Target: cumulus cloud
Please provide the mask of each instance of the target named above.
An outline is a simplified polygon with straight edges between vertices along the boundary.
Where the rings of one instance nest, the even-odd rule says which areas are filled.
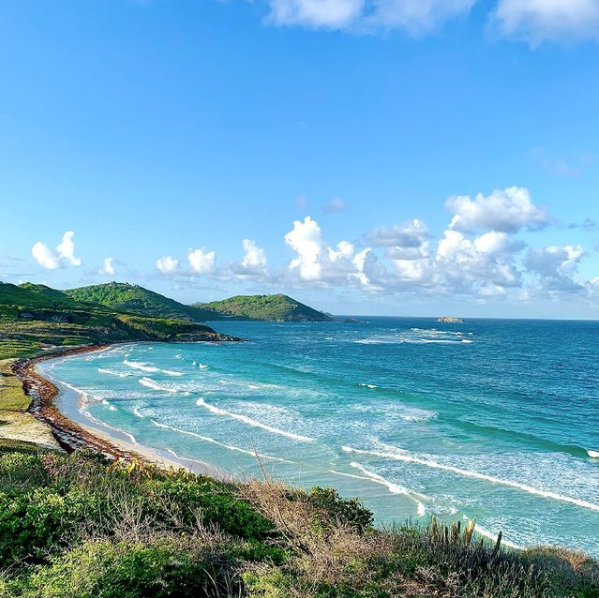
[[[411,221],[384,227],[377,228],[366,236],[367,240],[374,245],[380,246],[410,248],[416,248],[421,246],[429,237],[426,225],[420,219],[415,219]]]
[[[317,280],[320,278],[322,267],[320,260],[323,249],[323,243],[321,235],[321,229],[317,222],[313,220],[309,215],[302,221],[294,221],[292,230],[285,235],[285,241],[293,250],[297,252],[298,257],[292,260],[289,266],[289,270],[298,270],[302,280]]]
[[[188,261],[191,268],[194,273],[202,275],[213,274],[216,268],[216,253],[213,251],[207,251],[199,248],[194,250],[190,250],[188,254]]]
[[[516,232],[525,227],[530,230],[542,228],[550,222],[546,211],[532,203],[530,193],[527,189],[519,187],[512,187],[502,190],[496,190],[488,196],[479,193],[475,198],[465,195],[451,197],[447,200],[445,205],[454,214],[449,228],[465,232],[477,230],[491,230],[512,233]]]
[[[180,269],[180,261],[168,255],[163,257],[156,260],[155,265],[158,271],[163,274],[167,275],[171,275],[177,273]]]
[[[298,25],[312,28],[370,30],[400,28],[412,34],[419,34],[433,29],[448,19],[468,12],[477,0],[268,0],[271,10],[270,21],[280,25]]]
[[[245,252],[241,262],[234,262],[230,264],[227,271],[221,272],[221,277],[226,278],[232,275],[242,280],[261,280],[265,281],[269,278],[266,270],[267,262],[266,252],[256,244],[256,242],[250,239],[243,239],[242,244]]]
[[[438,244],[435,260],[435,264],[438,276],[442,279],[447,290],[459,293],[469,293],[477,290],[479,286],[500,288],[518,287],[521,283],[521,274],[514,263],[513,254],[522,248],[521,244],[512,242],[506,233],[499,233],[492,231],[475,238],[469,238],[463,233],[452,229],[448,229]]]
[[[583,290],[582,286],[574,281],[572,277],[577,272],[580,261],[585,253],[583,248],[579,245],[565,245],[563,246],[550,246],[539,249],[531,249],[526,256],[525,265],[530,271],[536,273],[544,290],[550,293],[561,292],[579,292]]]
[[[347,207],[345,201],[339,198],[335,198],[323,206],[323,211],[328,214],[335,213],[339,213],[344,211]]]
[[[39,240],[32,247],[32,255],[37,262],[43,267],[47,269],[56,269],[70,265],[75,266],[81,266],[82,260],[75,256],[74,231],[68,231],[64,233],[61,241],[54,251]]]
[[[110,257],[106,257],[103,262],[103,265],[99,271],[100,274],[105,275],[114,275],[115,273],[114,262],[114,258]]]
[[[535,46],[545,40],[562,41],[570,41],[578,39],[599,39],[599,0],[500,0],[492,18],[502,34],[522,39]]]

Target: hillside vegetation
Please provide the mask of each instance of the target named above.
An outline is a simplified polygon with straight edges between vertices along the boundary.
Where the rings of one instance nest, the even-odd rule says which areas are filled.
[[[68,290],[63,292],[68,296],[77,301],[99,304],[116,310],[138,313],[153,317],[201,322],[210,318],[212,314],[204,310],[177,302],[160,294],[134,284],[112,282],[105,284],[95,285]]]
[[[309,322],[332,321],[331,316],[307,306],[284,294],[274,295],[242,295],[223,300],[203,304],[199,303],[193,306],[213,312],[218,316],[248,320],[256,320],[286,322]]]
[[[212,328],[187,320],[169,318],[149,317],[77,300],[64,293],[42,285],[26,284],[18,286],[0,282],[0,359],[29,356],[51,348],[125,341],[178,341],[219,340],[219,336]]]
[[[163,471],[150,466],[106,462],[103,457],[82,451],[69,455],[48,451],[27,450],[23,445],[9,451],[0,445],[0,598],[193,598],[200,597],[245,598],[397,598],[401,597],[474,598],[540,598],[561,597],[590,598],[598,596],[599,572],[596,563],[582,556],[548,549],[513,554],[477,541],[473,524],[463,529],[456,525],[448,529],[434,521],[427,527],[404,527],[383,531],[372,528],[372,515],[358,501],[342,499],[334,490],[317,488],[305,493],[271,481],[232,484],[180,471]]]

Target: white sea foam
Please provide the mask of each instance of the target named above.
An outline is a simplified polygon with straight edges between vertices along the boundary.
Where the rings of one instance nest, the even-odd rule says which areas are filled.
[[[133,410],[134,415],[140,418],[145,418],[145,417],[141,412],[139,408],[135,407]]]
[[[122,434],[127,437],[128,437],[132,444],[138,444],[136,438],[131,434],[119,428],[111,426],[102,421],[99,420],[92,415],[85,407],[79,410],[82,415],[97,425],[101,427],[106,428],[115,432]]]
[[[110,403],[108,400],[104,399],[103,401],[102,399],[102,404],[109,408],[109,410],[113,411],[117,411],[117,408],[111,404]]]
[[[171,449],[166,449],[166,451],[174,457],[179,460],[198,464],[203,466],[204,467],[209,467],[209,465],[205,462],[190,458],[181,456]]]
[[[372,478],[369,477],[352,474],[341,472],[334,470],[327,470],[331,473],[339,476],[346,477],[354,479],[358,479],[368,481],[372,481]]]
[[[171,393],[175,393],[179,391],[175,388],[167,387],[160,384],[150,378],[144,377],[139,379],[139,383],[144,386],[145,386],[154,390]]]
[[[144,363],[139,362],[135,362],[125,359],[122,364],[129,366],[128,367],[146,372],[152,373],[159,372],[159,368],[152,366],[150,366]]]
[[[314,438],[300,435],[285,431],[262,423],[252,419],[247,416],[218,408],[205,402],[203,398],[200,398],[195,404],[202,407],[217,415],[229,417],[243,422],[251,426],[263,429],[269,432],[287,437],[291,439],[303,442],[313,442]]]
[[[154,420],[151,420],[154,425],[160,428],[167,429],[177,433],[197,438],[205,442],[217,445],[232,451],[238,452],[262,459],[287,463],[291,463],[293,462],[281,458],[260,454],[255,451],[251,451],[234,446],[222,443],[213,438],[198,434],[198,433],[180,429]]]
[[[558,501],[569,503],[584,508],[599,511],[599,505],[591,502],[545,490],[538,489],[522,483],[498,478],[479,472],[468,470],[426,459],[420,458],[406,452],[402,453],[374,451],[357,449],[351,447],[343,446],[341,450],[350,453],[369,455],[377,457],[422,465],[426,467],[447,471],[462,476],[479,479],[490,482],[494,484],[502,485],[526,492],[535,495],[540,496]]]
[[[159,372],[171,376],[176,376],[178,377],[186,375],[182,372],[180,372],[171,370],[161,369],[157,367],[148,365],[148,364],[141,362],[136,362],[125,359],[122,363],[133,369],[135,369],[150,373],[155,373]]]
[[[359,383],[359,386],[366,387],[370,389],[374,389],[379,387],[378,386],[373,384],[363,383]]]
[[[207,364],[199,363],[199,369],[203,370],[204,369],[208,369],[209,366]]]
[[[124,378],[124,377],[128,377],[132,374],[125,372],[119,372],[114,370],[103,368],[98,368],[97,372],[105,374],[119,377]]]
[[[352,462],[350,465],[364,473],[367,478],[374,482],[387,487],[390,493],[400,495],[405,495],[417,503],[418,515],[426,513],[426,506],[420,501],[418,497],[424,498],[423,496],[408,489],[398,484],[394,483],[371,471],[362,465],[356,462]]]
[[[599,451],[589,449],[587,452],[588,456],[592,458],[599,458]]]

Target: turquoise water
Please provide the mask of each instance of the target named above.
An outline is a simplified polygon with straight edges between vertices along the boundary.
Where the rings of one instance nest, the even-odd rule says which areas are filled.
[[[481,532],[493,536],[502,530],[508,542],[518,547],[542,544],[565,545],[599,556],[599,457],[599,410],[599,324],[586,322],[471,320],[464,324],[440,324],[431,319],[366,318],[358,323],[281,324],[225,322],[214,325],[218,330],[247,338],[250,343],[214,344],[143,344],[120,346],[109,351],[49,362],[44,367],[48,374],[85,393],[79,408],[91,421],[100,422],[142,444],[169,452],[191,465],[202,461],[234,475],[260,475],[262,467],[276,476],[304,486],[331,485],[347,495],[362,497],[381,523],[435,515],[451,519],[476,518]]]

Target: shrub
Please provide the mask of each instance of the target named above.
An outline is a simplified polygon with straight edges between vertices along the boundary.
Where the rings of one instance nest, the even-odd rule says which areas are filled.
[[[79,492],[69,492],[62,495],[47,487],[22,494],[0,493],[0,562],[5,566],[22,559],[42,560],[47,553],[83,531],[83,525],[97,519],[99,513],[97,497]]]
[[[234,572],[233,564],[225,552],[186,546],[172,542],[164,541],[149,545],[137,543],[113,543],[106,541],[85,543],[53,559],[49,566],[41,568],[31,578],[26,596],[41,598],[189,598],[225,596],[235,593],[239,594],[239,582]]]

